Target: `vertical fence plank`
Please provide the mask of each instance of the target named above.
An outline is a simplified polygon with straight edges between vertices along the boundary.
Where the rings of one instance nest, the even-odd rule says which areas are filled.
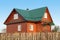
[[[58,40],[59,36],[58,38],[58,34],[60,33],[56,32],[56,40]]]
[[[53,38],[53,36],[51,32],[49,32],[48,35],[48,40],[52,40]]]
[[[58,32],[58,40],[60,40],[60,32]]]
[[[52,40],[55,40],[56,38],[56,33],[55,32],[51,34],[53,34],[53,36]]]

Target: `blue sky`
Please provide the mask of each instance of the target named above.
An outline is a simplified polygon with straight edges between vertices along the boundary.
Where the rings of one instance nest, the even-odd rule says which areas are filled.
[[[3,24],[6,19],[14,7],[15,8],[24,9],[29,8],[30,9],[34,9],[47,6],[49,10],[53,20],[56,25],[60,25],[60,0],[0,0],[0,33],[2,29],[6,28],[6,25]]]

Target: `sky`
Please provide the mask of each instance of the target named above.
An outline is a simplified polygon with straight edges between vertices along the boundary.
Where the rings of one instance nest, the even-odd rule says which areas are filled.
[[[8,16],[11,12],[13,8],[24,9],[25,11],[28,7],[31,11],[31,9],[41,8],[42,7],[46,7],[47,6],[49,10],[49,11],[54,23],[56,24],[54,25],[59,25],[60,27],[60,0],[0,0],[0,32],[7,27],[6,26],[6,25],[3,24],[5,20],[6,20]]]

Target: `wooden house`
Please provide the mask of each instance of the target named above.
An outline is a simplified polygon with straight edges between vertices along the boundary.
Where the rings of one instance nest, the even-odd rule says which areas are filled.
[[[11,33],[20,32],[51,32],[51,25],[55,25],[54,24],[49,11],[47,7],[41,7],[43,8],[39,8],[31,10],[25,10],[14,8],[4,23],[7,27],[7,29],[6,27],[7,33]]]

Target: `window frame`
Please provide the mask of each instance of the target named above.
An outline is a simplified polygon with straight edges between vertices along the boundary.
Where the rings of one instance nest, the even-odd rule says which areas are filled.
[[[21,25],[18,25],[18,31],[21,31]]]
[[[45,11],[44,16],[44,18],[47,18],[47,13]]]
[[[14,19],[18,19],[18,14],[14,14]]]
[[[29,30],[32,31],[34,30],[34,26],[31,24],[30,23]]]

